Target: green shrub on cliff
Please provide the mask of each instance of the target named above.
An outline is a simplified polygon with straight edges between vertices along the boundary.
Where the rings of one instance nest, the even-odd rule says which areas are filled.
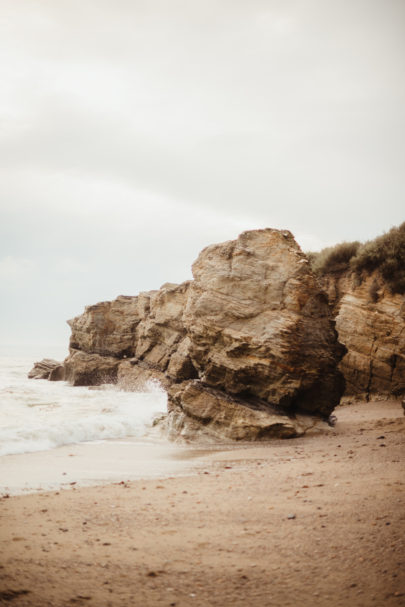
[[[378,269],[384,279],[393,293],[405,293],[405,222],[399,226],[392,228],[390,231],[375,239],[366,243],[360,247],[356,255],[351,261],[351,267],[358,273],[364,270],[369,273]]]
[[[313,270],[319,276],[329,273],[339,273],[351,269],[359,275],[363,272],[370,273],[377,269],[393,293],[405,294],[405,222],[371,241],[361,244],[357,242],[344,242],[332,247],[326,248],[319,252],[311,252],[307,254]]]
[[[352,242],[343,242],[332,247],[326,248],[319,252],[312,253],[314,252],[306,253],[311,264],[313,270],[316,274],[321,275],[328,273],[341,272],[349,269],[350,262],[354,255],[356,255],[358,248],[362,245],[357,241]]]

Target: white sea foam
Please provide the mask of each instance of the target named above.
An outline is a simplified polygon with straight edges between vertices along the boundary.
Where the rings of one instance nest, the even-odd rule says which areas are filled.
[[[158,385],[150,383],[145,392],[139,393],[121,391],[112,386],[96,390],[83,387],[73,387],[64,382],[50,382],[43,380],[28,380],[27,373],[32,366],[32,361],[26,359],[0,357],[0,455],[47,450],[63,445],[91,441],[143,436],[155,415],[166,410],[166,394]]]

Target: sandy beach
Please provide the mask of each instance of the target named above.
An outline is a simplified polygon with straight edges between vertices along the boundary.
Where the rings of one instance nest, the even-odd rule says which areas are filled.
[[[0,498],[1,530],[0,604],[35,607],[76,605],[113,606],[298,606],[356,606],[405,605],[405,560],[404,547],[405,513],[404,441],[405,419],[399,402],[383,401],[339,407],[336,411],[338,422],[330,431],[291,440],[277,440],[264,444],[245,444],[196,454],[191,447],[189,459],[184,448],[162,454],[162,459],[183,462],[177,469],[169,463],[161,469],[160,478],[128,480],[129,466],[122,470],[122,481],[107,475],[102,486],[80,487],[80,463],[86,460],[76,447],[67,448],[60,468],[52,452],[38,454],[38,467],[66,471],[65,489]],[[18,474],[15,458],[2,468],[9,479]],[[46,484],[52,475],[44,475],[39,481]]]

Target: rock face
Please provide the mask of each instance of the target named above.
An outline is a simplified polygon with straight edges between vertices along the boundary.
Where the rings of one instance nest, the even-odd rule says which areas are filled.
[[[138,298],[121,296],[111,302],[104,302],[86,307],[86,313],[67,322],[73,330],[69,346],[73,349],[102,356],[111,356],[121,358],[126,355],[132,356],[135,330],[140,318],[138,312]]]
[[[322,285],[327,292],[334,311],[340,341],[346,345],[348,351],[340,363],[340,367],[346,379],[346,396],[367,399],[378,396],[400,396],[405,394],[405,296],[397,294],[392,296],[384,282],[377,272],[370,275],[357,276],[354,272],[339,274],[331,274],[324,276],[321,280]]]
[[[260,230],[244,233],[236,240],[204,249],[192,267],[195,280],[191,283],[184,313],[184,321],[190,341],[190,357],[203,383],[232,395],[242,395],[246,398],[258,398],[275,407],[321,414],[328,416],[339,401],[343,388],[342,375],[336,371],[336,364],[346,351],[337,341],[326,298],[320,290],[304,256],[290,233],[273,230]]]
[[[110,375],[110,381],[117,381],[128,389],[139,389],[148,379],[158,379],[166,388],[174,381],[197,376],[188,353],[188,342],[182,317],[190,282],[179,285],[167,283],[159,290],[141,293],[136,297],[121,296],[111,302],[104,302],[87,307],[84,314],[68,321],[72,331],[70,343],[70,355],[65,362],[67,369],[67,379],[75,385],[87,385],[104,383]]]
[[[65,373],[65,379],[74,386],[84,386],[99,385],[107,383],[116,383],[118,373],[119,359],[108,356],[102,356],[98,354],[91,354],[77,350],[72,349],[70,354],[64,363]]]
[[[338,341],[328,302],[299,247],[290,232],[267,229],[242,233],[237,240],[211,246],[203,250],[193,266],[194,280],[179,285],[165,284],[159,290],[89,306],[81,316],[69,321],[72,331],[69,356],[64,363],[66,378],[77,386],[116,381],[128,389],[139,389],[146,380],[158,379],[168,391],[169,400],[167,426],[172,436],[179,433],[189,438],[201,434],[234,439],[259,439],[274,436],[295,436],[304,432],[315,417],[326,419],[338,403],[344,389],[344,379],[336,367],[346,350]]]

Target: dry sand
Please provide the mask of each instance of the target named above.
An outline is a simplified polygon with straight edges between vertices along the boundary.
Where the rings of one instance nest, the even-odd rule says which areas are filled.
[[[0,498],[1,532],[0,604],[35,607],[79,605],[108,606],[262,606],[405,606],[404,418],[398,402],[377,402],[341,407],[337,410],[338,422],[331,432],[259,445],[238,445],[233,449],[204,454],[198,463],[204,465],[186,476],[143,480],[66,490]]]

